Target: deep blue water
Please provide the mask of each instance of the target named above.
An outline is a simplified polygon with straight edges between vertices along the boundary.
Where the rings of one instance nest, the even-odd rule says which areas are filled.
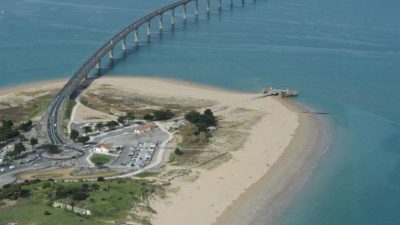
[[[331,148],[322,158],[312,176],[279,220],[281,225],[367,225],[371,224],[394,225],[400,224],[400,39],[400,1],[392,0],[257,0],[256,5],[249,0],[244,8],[237,6],[230,10],[225,0],[225,6],[220,15],[215,9],[208,19],[204,13],[204,4],[201,4],[203,13],[197,22],[193,17],[193,8],[189,7],[190,16],[185,26],[179,20],[173,33],[168,28],[161,38],[157,33],[157,23],[153,24],[153,41],[150,46],[145,44],[137,51],[131,51],[128,57],[106,73],[107,74],[161,76],[247,91],[258,91],[265,86],[287,87],[299,90],[301,94],[299,100],[322,111],[331,113],[330,117],[335,125],[334,140]],[[0,0],[0,87],[24,83],[71,76],[92,53],[115,33],[144,14],[165,4],[172,0],[13,0]],[[127,41],[132,48],[133,36]]]

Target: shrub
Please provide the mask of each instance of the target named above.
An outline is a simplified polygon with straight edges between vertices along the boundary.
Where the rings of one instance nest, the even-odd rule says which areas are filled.
[[[183,153],[183,152],[180,148],[176,148],[174,152],[174,153],[178,155],[182,155]]]
[[[98,176],[97,181],[102,182],[106,181],[105,180],[105,178],[103,177],[99,177]]]
[[[45,182],[42,184],[42,188],[45,189],[50,188],[51,184],[49,182]]]
[[[72,199],[76,201],[82,201],[88,198],[89,196],[86,192],[80,191],[78,192],[76,192],[72,194]]]
[[[46,211],[45,210],[44,215],[51,215],[53,214],[48,211]]]

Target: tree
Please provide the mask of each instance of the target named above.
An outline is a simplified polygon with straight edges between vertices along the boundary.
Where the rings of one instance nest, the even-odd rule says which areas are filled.
[[[74,129],[72,131],[71,129],[70,138],[70,139],[74,141],[75,143],[76,141],[76,140],[79,136],[80,135],[79,132]]]
[[[198,112],[194,110],[190,111],[189,113],[185,114],[185,119],[190,122],[194,124],[198,123],[201,119],[202,115]]]
[[[183,152],[180,148],[176,148],[174,152],[174,153],[178,155],[182,155],[183,153]]]
[[[91,132],[93,131],[92,127],[88,126],[84,126],[86,127],[83,127],[83,130],[86,135]]]
[[[157,120],[166,120],[170,119],[174,116],[173,112],[169,109],[166,109],[162,110],[157,110],[153,112],[154,118]]]
[[[207,131],[207,128],[211,126],[215,126],[217,123],[216,119],[211,110],[210,109],[206,109],[203,114],[198,113],[200,112],[194,111],[194,110],[186,114],[185,115],[185,119],[198,127],[200,131]]]
[[[31,138],[30,140],[30,144],[32,147],[33,149],[34,147],[34,146],[38,144],[38,139],[34,138]]]
[[[15,151],[10,151],[6,153],[5,155],[5,159],[8,163],[9,162],[13,159],[17,157],[17,155]]]
[[[80,191],[73,193],[72,196],[71,196],[74,201],[82,201],[88,198],[89,196],[86,192]]]
[[[143,116],[144,121],[145,120],[149,120],[147,121],[152,120],[154,119],[154,116],[151,114],[147,114]]]
[[[118,126],[118,122],[114,121],[109,121],[106,123],[106,127],[107,126],[109,130],[111,130],[115,129],[116,126]]]
[[[104,124],[102,122],[98,122],[95,126],[96,131],[97,130],[101,130],[103,128]]]
[[[14,146],[14,150],[15,154],[18,154],[16,155],[20,156],[22,152],[26,151],[26,148],[22,142],[18,142],[20,143],[16,143]]]
[[[46,145],[42,145],[42,148],[48,152],[48,153],[52,154],[56,154],[60,152],[59,147],[57,145],[51,144],[44,144]]]
[[[215,126],[216,124],[216,120],[215,116],[214,116],[212,111],[210,109],[206,109],[204,112],[203,117],[203,123],[204,121],[207,126]]]
[[[129,120],[134,120],[135,118],[135,116],[133,112],[129,112],[126,114],[126,118]]]
[[[99,177],[98,176],[97,181],[101,182],[105,181],[105,178],[103,177]]]
[[[117,120],[119,123],[124,124],[126,119],[126,117],[124,116],[119,116]]]
[[[27,132],[32,128],[32,124],[33,124],[31,120],[26,121],[28,122],[24,122],[20,124],[19,129],[25,132]]]
[[[89,141],[91,139],[87,136],[79,136],[77,139],[77,141],[84,144],[85,143]]]

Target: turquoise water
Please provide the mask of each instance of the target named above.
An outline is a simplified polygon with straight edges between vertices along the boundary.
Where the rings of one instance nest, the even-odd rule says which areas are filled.
[[[106,73],[112,75],[128,75],[132,74],[169,77],[240,90],[257,91],[266,86],[287,87],[301,91],[300,101],[329,114],[335,125],[334,142],[328,152],[323,156],[314,172],[288,209],[284,211],[279,221],[280,225],[333,225],[400,224],[400,118],[400,13],[400,2],[393,0],[302,0],[258,0],[254,5],[251,0],[245,7],[223,8],[221,15],[214,11],[208,19],[203,13],[196,22],[191,14],[186,25],[178,23],[173,33],[168,28],[162,37],[156,34],[157,23],[153,24],[153,42],[149,45],[144,45],[137,51],[130,51],[129,56]],[[105,41],[122,28],[146,13],[171,1],[163,0],[115,0],[111,1],[97,0],[0,0],[0,86],[7,86],[41,80],[68,77]],[[256,224],[267,224],[261,218]]]

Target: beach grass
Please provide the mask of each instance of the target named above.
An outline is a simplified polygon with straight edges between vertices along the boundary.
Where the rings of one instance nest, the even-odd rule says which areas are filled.
[[[17,123],[32,119],[36,117],[41,115],[49,106],[54,95],[55,95],[55,91],[51,91],[35,97],[27,101],[22,101],[18,104],[10,105],[0,108],[0,118],[8,120],[12,120]],[[24,92],[20,94],[22,97],[27,96],[33,96],[36,93]]]

